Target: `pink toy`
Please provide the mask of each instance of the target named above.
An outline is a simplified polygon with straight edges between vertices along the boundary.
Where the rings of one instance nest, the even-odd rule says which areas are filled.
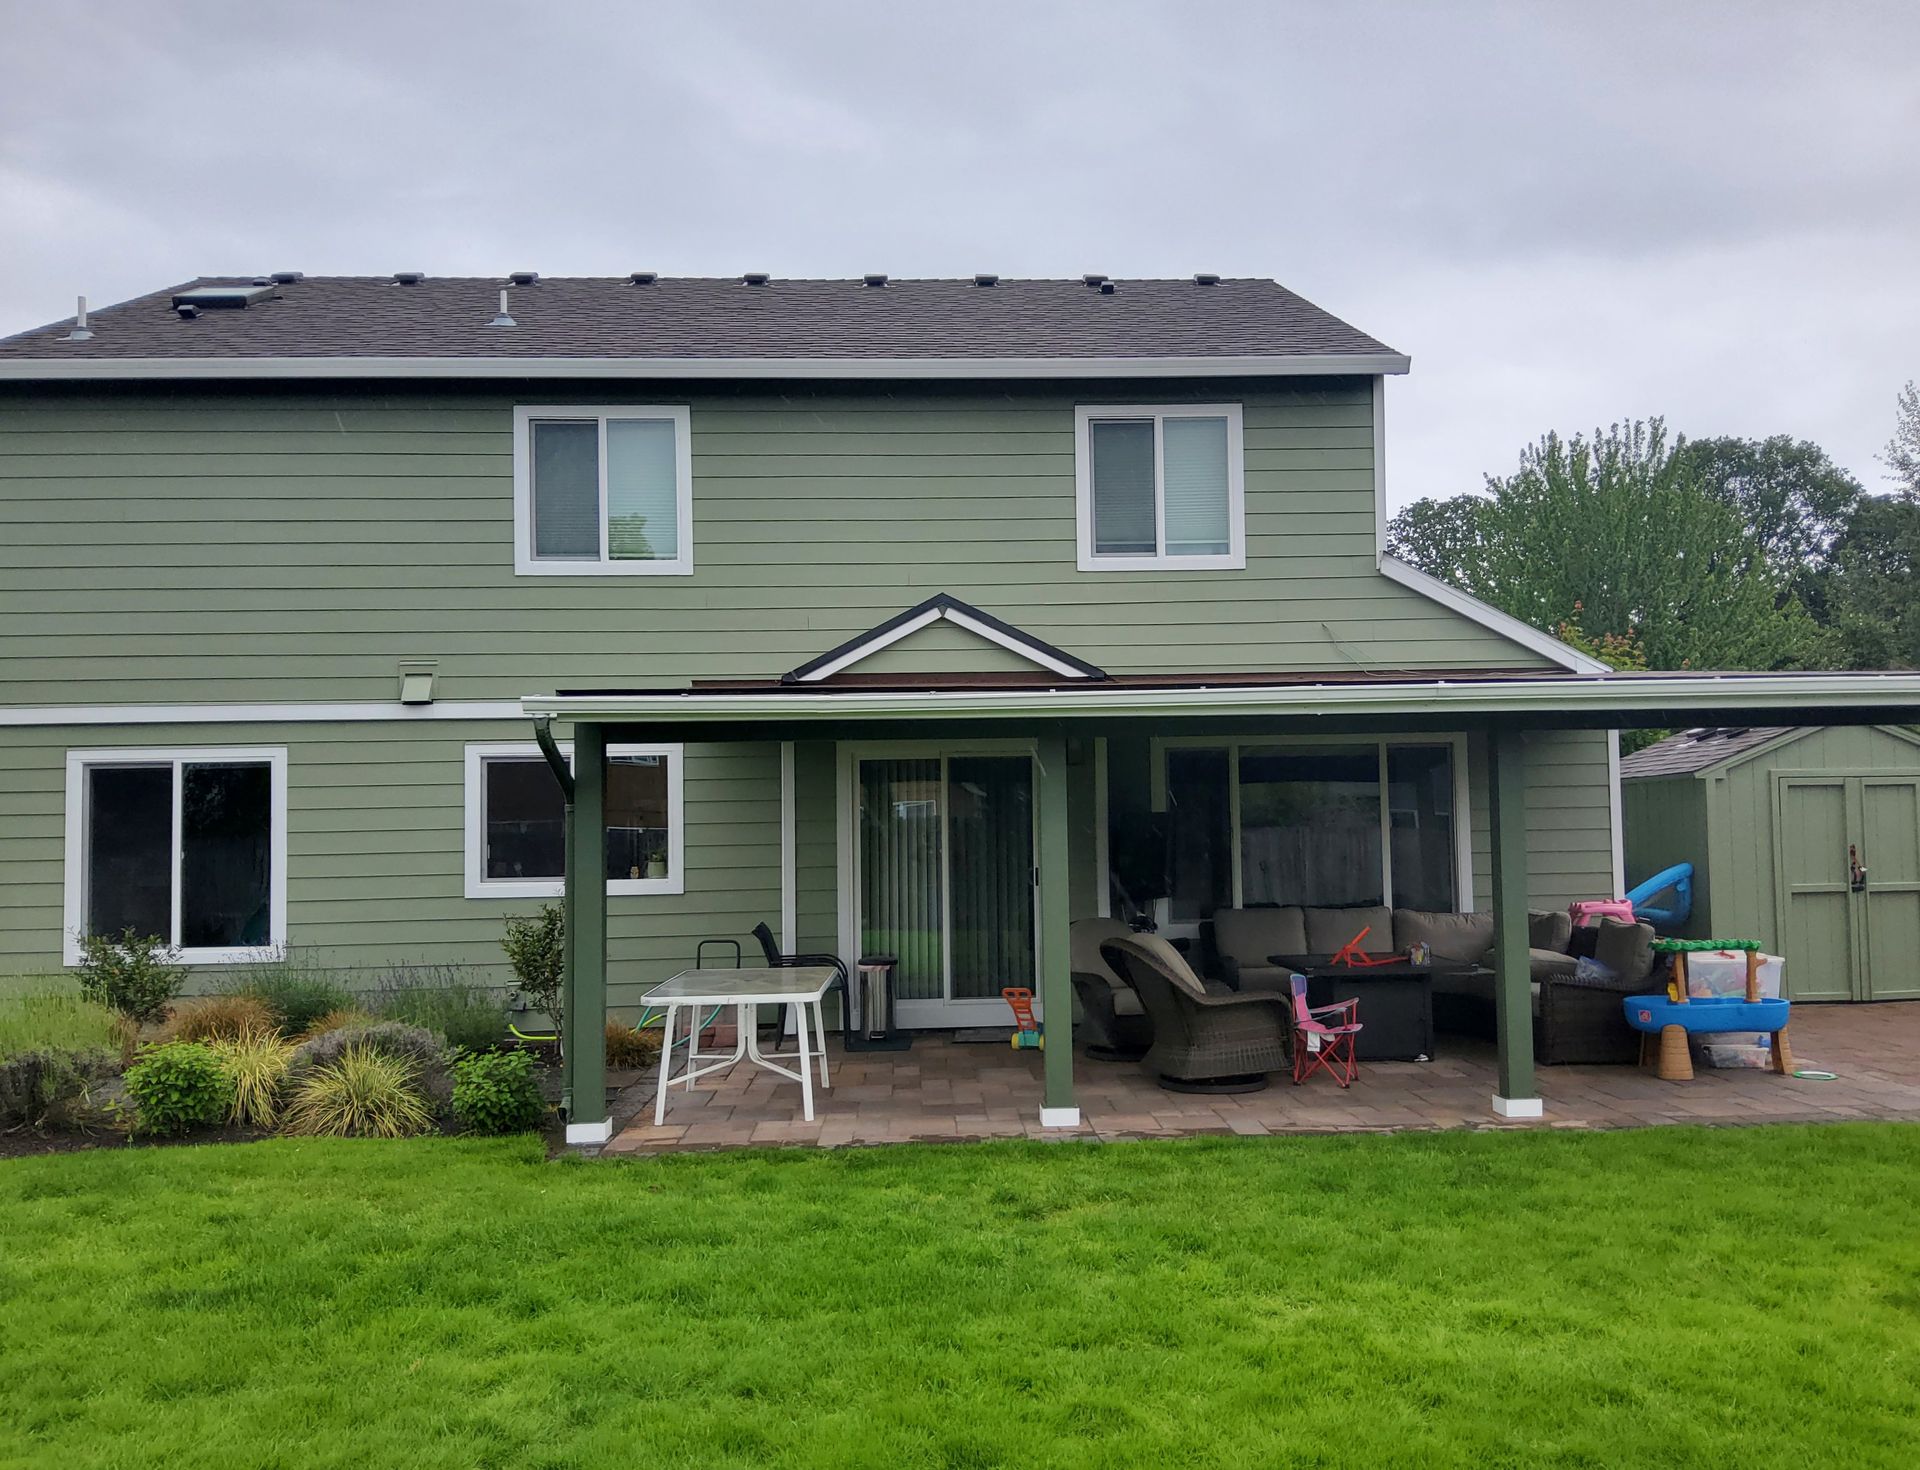
[[[1604,899],[1572,902],[1568,907],[1575,928],[1596,927],[1605,919],[1610,918],[1623,923],[1635,923],[1635,917],[1632,903],[1625,899]]]

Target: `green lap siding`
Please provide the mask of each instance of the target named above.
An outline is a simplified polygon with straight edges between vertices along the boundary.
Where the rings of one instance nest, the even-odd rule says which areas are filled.
[[[50,970],[60,966],[63,909],[65,769],[68,749],[285,746],[288,752],[288,931],[290,944],[369,981],[378,966],[400,963],[460,964],[488,983],[512,983],[497,944],[504,915],[535,911],[541,900],[465,897],[465,749],[467,742],[527,741],[528,725],[437,721],[424,723],[15,728],[0,730],[0,974]],[[779,773],[777,745],[689,746],[685,771],[685,894],[609,898],[611,1004],[630,1009],[646,986],[692,963],[697,940],[713,934],[748,939],[754,922],[779,923]],[[205,967],[195,984],[212,983],[218,967]]]
[[[331,386],[0,387],[0,703],[18,705],[391,699],[401,656],[440,660],[439,698],[498,698],[550,690],[779,674],[932,594],[947,591],[1115,673],[1541,665],[1540,658],[1376,572],[1371,382],[1347,378],[1291,383],[784,385]],[[516,403],[691,403],[695,572],[690,576],[515,577],[511,412]],[[1074,405],[1180,399],[1244,404],[1247,567],[1243,571],[1080,573],[1075,564]],[[944,666],[959,655],[936,634],[929,651]]]

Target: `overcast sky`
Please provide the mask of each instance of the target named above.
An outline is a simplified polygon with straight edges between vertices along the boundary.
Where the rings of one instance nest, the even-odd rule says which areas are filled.
[[[1901,383],[1920,374],[1920,3],[1406,4],[851,4],[427,3],[0,0],[0,335],[69,314],[76,293],[104,303],[198,275],[258,271],[606,274],[646,267],[668,273],[1146,275],[1214,271],[1272,276],[1413,357],[1413,374],[1389,385],[1389,484],[1394,503],[1475,487],[1539,433],[1661,413],[1682,433],[1811,437],[1875,489]]]

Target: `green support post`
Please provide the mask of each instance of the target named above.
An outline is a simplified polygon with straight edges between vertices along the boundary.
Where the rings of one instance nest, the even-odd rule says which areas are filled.
[[[599,1145],[611,1138],[611,1126],[606,1089],[604,1028],[606,1015],[606,931],[607,927],[605,833],[606,745],[604,727],[594,722],[574,726],[573,753],[574,800],[566,835],[567,993],[564,1020],[565,1083],[571,1106],[565,1135],[569,1144]]]
[[[1542,1117],[1543,1106],[1536,1089],[1531,1005],[1525,759],[1522,731],[1505,727],[1493,729],[1489,737],[1490,793],[1495,941],[1494,946],[1498,1090],[1492,1102],[1496,1113],[1509,1118]]]
[[[1081,1118],[1074,1097],[1072,1027],[1069,786],[1066,740],[1059,732],[1043,735],[1037,742],[1039,833],[1037,915],[1039,926],[1040,991],[1047,1035],[1044,1053],[1044,1089],[1041,1121],[1044,1126],[1077,1127]]]

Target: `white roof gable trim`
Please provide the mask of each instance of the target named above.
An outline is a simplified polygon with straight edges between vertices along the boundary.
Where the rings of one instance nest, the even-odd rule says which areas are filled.
[[[1070,659],[1043,642],[983,616],[955,600],[941,595],[794,672],[790,682],[817,684],[937,622],[947,621],[1052,673],[1077,680],[1102,677],[1100,671],[1083,662]]]
[[[1610,666],[1454,587],[1391,556],[1382,553],[1378,569],[1391,580],[1406,587],[1570,671],[1578,673],[1610,673]]]

